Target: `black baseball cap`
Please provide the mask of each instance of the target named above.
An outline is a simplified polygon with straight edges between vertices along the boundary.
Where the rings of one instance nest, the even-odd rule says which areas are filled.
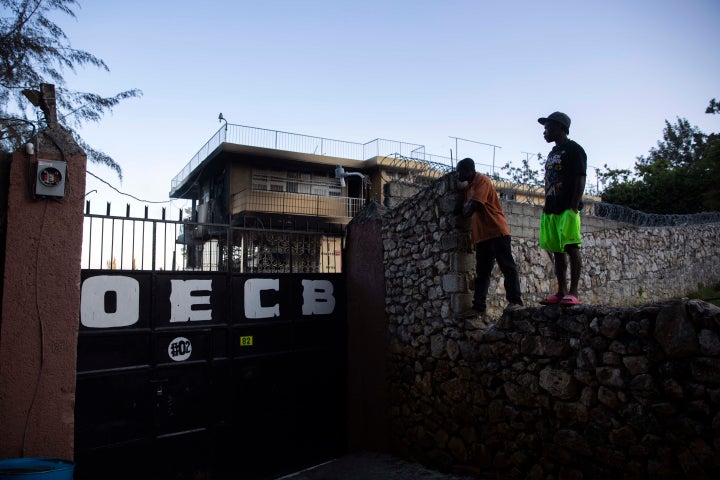
[[[571,121],[570,117],[564,113],[557,111],[552,113],[546,117],[542,117],[538,119],[538,122],[543,125],[549,120],[554,121],[564,126],[566,131],[569,132]]]

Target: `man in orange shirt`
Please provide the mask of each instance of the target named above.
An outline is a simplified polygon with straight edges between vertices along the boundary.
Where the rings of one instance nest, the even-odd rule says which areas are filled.
[[[475,162],[470,157],[457,162],[458,181],[468,182],[465,192],[465,202],[463,206],[463,216],[471,216],[471,240],[475,244],[476,260],[476,268],[475,289],[472,310],[463,316],[481,315],[486,313],[486,301],[492,270],[496,261],[504,277],[504,285],[508,304],[505,310],[510,311],[521,309],[524,305],[521,296],[518,270],[511,249],[511,235],[501,205],[499,197],[489,177],[475,171]]]

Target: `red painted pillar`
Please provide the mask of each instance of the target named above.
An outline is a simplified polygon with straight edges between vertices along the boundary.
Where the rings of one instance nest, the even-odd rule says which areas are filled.
[[[39,132],[34,140],[34,152],[30,153],[27,148],[18,149],[12,156],[9,168],[9,188],[7,194],[7,222],[3,279],[2,315],[0,321],[0,458],[33,457],[45,456],[72,459],[74,454],[74,415],[77,339],[80,303],[80,267],[83,233],[86,155],[65,129],[54,122],[49,122],[49,126]],[[34,194],[39,162],[41,169],[60,167],[47,172],[38,189],[46,197],[38,197]],[[64,183],[64,195],[56,196],[59,191],[52,183],[59,180]]]

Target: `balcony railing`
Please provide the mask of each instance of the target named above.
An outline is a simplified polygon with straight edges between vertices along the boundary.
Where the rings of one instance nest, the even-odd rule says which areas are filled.
[[[275,213],[320,217],[353,218],[364,206],[364,198],[337,197],[318,195],[245,189],[231,196],[231,208],[232,214],[248,211],[254,212]]]
[[[311,136],[233,124],[226,124],[217,131],[213,136],[193,157],[188,163],[171,182],[171,192],[179,187],[210,153],[224,142],[255,147],[287,151],[299,153],[320,155],[362,161],[379,156],[388,156],[397,155],[409,158],[446,165],[451,165],[452,159],[445,157],[425,153],[425,147],[421,145],[385,139],[377,139],[364,143],[351,142]]]

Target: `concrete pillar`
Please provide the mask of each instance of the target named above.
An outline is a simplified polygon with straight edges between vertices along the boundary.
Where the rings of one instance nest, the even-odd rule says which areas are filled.
[[[65,129],[56,123],[48,122],[49,126],[38,133],[34,139],[34,153],[23,147],[12,154],[8,171],[6,225],[2,298],[2,313],[0,323],[0,458],[33,457],[45,456],[72,459],[74,454],[74,409],[76,378],[77,342],[80,302],[80,264],[82,249],[86,163],[86,155]],[[39,197],[34,194],[39,160],[41,165],[53,164],[67,168],[64,174],[64,195]],[[46,191],[40,185],[40,192],[56,194],[52,186]],[[54,114],[54,95],[48,113]]]
[[[381,212],[385,209],[378,204],[371,204],[363,214],[369,216],[360,222],[357,216],[348,227],[344,269],[347,281],[348,351],[348,446],[351,451],[388,451],[389,427],[389,389],[387,368],[388,354],[388,326],[385,311],[385,283],[382,236]]]

